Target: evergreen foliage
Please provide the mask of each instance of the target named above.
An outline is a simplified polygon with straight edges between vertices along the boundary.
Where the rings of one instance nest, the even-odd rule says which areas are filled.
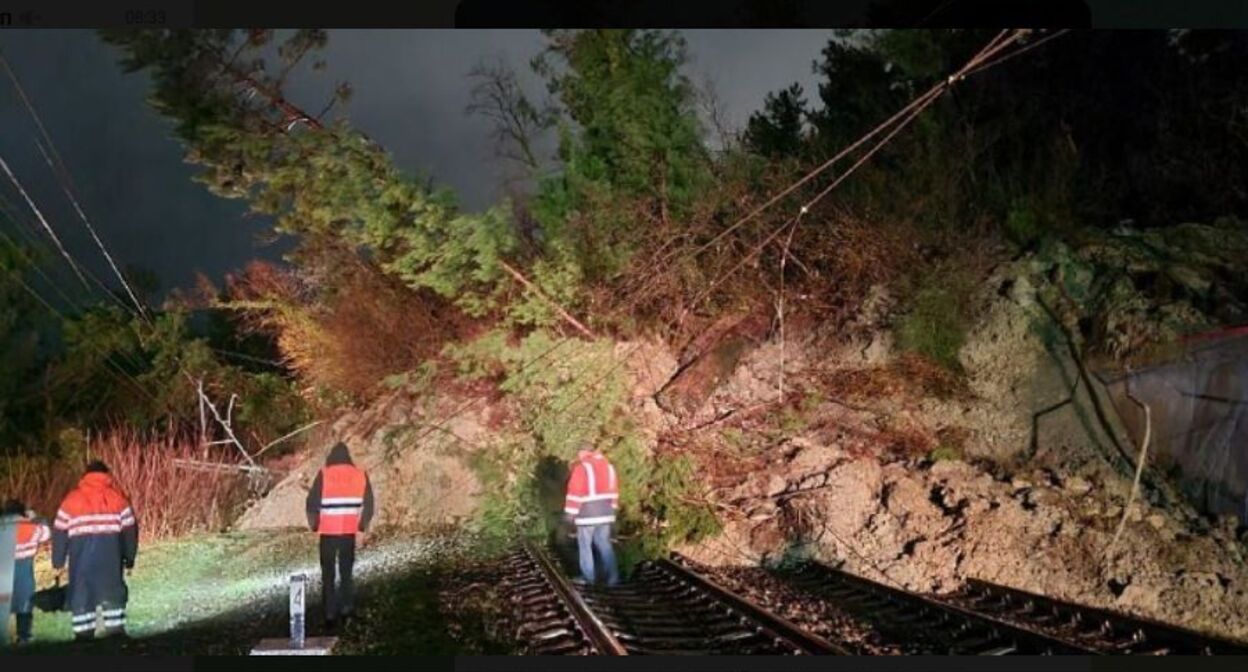
[[[806,119],[809,114],[800,84],[795,83],[789,87],[766,95],[763,110],[752,114],[747,123],[743,139],[745,144],[751,151],[770,158],[798,155],[802,148]]]

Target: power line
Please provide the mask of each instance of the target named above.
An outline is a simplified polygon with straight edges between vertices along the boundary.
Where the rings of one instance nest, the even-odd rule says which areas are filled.
[[[121,283],[138,312],[143,319],[150,321],[142,304],[131,286],[122,273],[80,205],[72,189],[72,183],[68,179],[68,173],[65,171],[61,184],[63,191],[99,249],[107,261],[110,267]],[[42,143],[36,141],[37,146],[50,169],[57,173],[56,167]]]
[[[85,287],[87,281],[78,267],[37,206],[17,179],[1,155],[0,158],[0,166],[34,213],[46,232],[56,245],[62,255],[67,261]]]
[[[809,209],[864,162],[948,88],[965,77],[971,69],[983,65],[990,65],[987,60],[1021,37],[1026,31],[1016,31],[1008,37],[1010,31],[1002,30],[960,69],[921,95],[901,110],[815,169],[756,208],[706,244],[691,252],[677,252],[675,256],[684,254],[695,256],[780,200],[817,176],[845,156],[904,117],[905,121],[872,148],[864,158],[860,160],[809,203],[768,237],[734,268],[732,273],[789,226],[796,223]],[[472,407],[483,402],[486,397],[480,396],[462,404],[441,422],[431,426],[414,439],[418,441],[432,433],[442,429],[458,416]],[[517,374],[533,363],[548,356],[568,343],[568,339],[564,339],[523,365]],[[616,313],[631,306],[631,301],[610,312]],[[565,410],[579,400],[579,397],[561,409]],[[704,292],[700,297],[704,298],[710,293]]]
[[[754,247],[736,264],[717,278],[685,307],[682,315],[686,315],[710,295],[715,288],[738,270],[780,235],[790,226],[796,227],[805,214],[867,161],[947,90],[970,74],[984,70],[1005,60],[1008,56],[994,60],[990,60],[1011,44],[1022,38],[1028,31],[1016,30],[1006,39],[1001,33],[958,70],[931,88],[904,108],[905,117],[894,116],[863,137],[871,137],[893,122],[897,122],[894,128],[890,131],[844,172],[811,199],[801,206],[797,215],[776,228]],[[830,166],[830,161],[814,171],[819,172]],[[860,146],[863,139],[859,139],[852,147]],[[843,150],[833,160],[845,155]],[[707,247],[703,246],[694,252],[696,254]]]
[[[87,311],[71,296],[34,260],[20,247],[14,239],[1,229],[0,234],[24,261],[28,267],[32,268],[43,280],[48,285],[53,288],[74,312],[81,314]],[[138,369],[144,368],[145,364],[135,353],[122,351],[121,356],[131,365]],[[61,319],[66,320],[65,316],[61,314]]]
[[[57,177],[64,193],[122,285],[141,316],[148,319],[142,304],[110,254],[79,204],[71,175],[61,155],[56,149],[55,145],[33,103],[27,94],[16,73],[12,68],[2,50],[0,50],[0,63],[3,67],[20,99],[34,122],[43,140],[42,144],[37,138],[35,143],[48,166]]]
[[[113,368],[106,370],[120,382],[128,382],[155,404],[161,403],[154,396],[143,387],[141,383],[112,359],[112,354],[106,352],[102,349],[94,346],[90,341],[83,341],[90,344],[97,353],[103,357],[104,362]],[[45,308],[55,316],[63,321],[67,320],[66,316],[21,278],[19,274],[14,272],[11,277],[16,282]]]
[[[40,249],[47,245],[38,238],[37,229],[19,209],[4,194],[0,192],[0,208],[9,218],[15,222],[15,227],[35,249]],[[96,286],[102,293],[104,297],[111,300],[124,310],[130,310],[126,303],[96,275],[91,271],[89,267],[83,266],[82,271]],[[84,286],[89,296],[92,291],[92,287]],[[20,226],[24,222],[27,226]]]

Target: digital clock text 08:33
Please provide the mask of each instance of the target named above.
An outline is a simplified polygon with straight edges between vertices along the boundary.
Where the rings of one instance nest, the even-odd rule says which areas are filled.
[[[166,22],[166,11],[159,9],[154,10],[126,10],[124,17],[126,25],[164,25]]]

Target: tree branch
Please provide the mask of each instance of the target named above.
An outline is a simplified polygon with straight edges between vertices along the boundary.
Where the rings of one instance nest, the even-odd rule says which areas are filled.
[[[560,305],[551,299],[517,270],[505,261],[500,260],[499,263],[501,267],[527,289],[531,291],[543,301],[549,305],[567,322],[588,338],[593,339],[597,337],[586,326],[575,318]]]

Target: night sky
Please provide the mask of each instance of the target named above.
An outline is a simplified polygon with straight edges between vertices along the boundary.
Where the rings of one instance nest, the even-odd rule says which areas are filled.
[[[171,136],[171,125],[146,104],[146,74],[123,74],[117,64],[118,53],[90,31],[13,31],[0,36],[0,47],[17,73],[74,178],[82,205],[121,265],[132,263],[157,273],[164,289],[191,284],[196,270],[216,278],[255,257],[275,258],[281,251],[258,240],[269,228],[264,219],[246,216],[243,202],[216,198],[190,179],[196,169],[182,162],[183,149]],[[355,93],[345,112],[353,125],[387,147],[402,168],[432,176],[435,181],[454,189],[466,209],[481,209],[496,200],[504,170],[493,157],[488,122],[465,113],[472,82],[465,75],[483,57],[507,58],[522,75],[533,93],[544,96],[544,87],[530,73],[526,63],[541,50],[543,37],[536,31],[334,31],[323,54],[330,67],[319,73],[308,70],[291,81],[291,99],[311,110],[319,110],[337,81],[350,81]],[[685,31],[691,62],[685,72],[699,85],[709,77],[729,123],[739,128],[768,92],[798,81],[816,99],[812,65],[832,31],[705,31]],[[108,277],[106,267],[34,144],[37,130],[6,76],[0,75],[0,155],[8,162],[75,257],[87,263],[102,279]],[[26,207],[5,178],[0,190],[13,204]]]

